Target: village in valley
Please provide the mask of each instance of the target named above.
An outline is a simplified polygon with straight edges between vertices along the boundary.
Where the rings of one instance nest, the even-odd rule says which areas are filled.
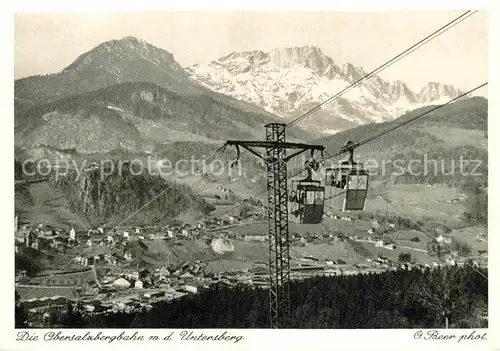
[[[33,257],[51,257],[51,268],[30,277],[24,269],[16,276],[16,299],[23,304],[28,313],[28,320],[35,326],[57,324],[57,316],[64,314],[69,303],[84,314],[129,313],[148,310],[157,302],[177,299],[189,294],[196,294],[216,283],[232,286],[241,285],[269,288],[267,223],[263,214],[266,207],[261,206],[260,210],[246,211],[245,217],[225,214],[218,218],[209,216],[193,224],[179,222],[175,225],[140,227],[109,227],[105,224],[87,230],[63,229],[43,224],[19,226],[16,230],[16,252]],[[444,229],[436,228],[437,235],[432,241],[424,231],[399,228],[396,221],[349,215],[325,214],[323,229],[291,222],[291,279],[303,279],[313,276],[330,276],[375,273],[401,269],[405,270],[433,268],[445,265],[463,265],[467,260],[477,266],[486,266],[487,250],[465,250],[461,247],[446,250],[452,243],[452,238]],[[480,234],[475,241],[486,244],[485,236]],[[441,247],[443,251],[437,258],[437,252]]]

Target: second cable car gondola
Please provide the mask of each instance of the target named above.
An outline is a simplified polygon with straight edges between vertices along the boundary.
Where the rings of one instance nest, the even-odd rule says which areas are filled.
[[[357,146],[351,142],[347,142],[343,149],[350,154],[349,159],[341,162],[339,166],[325,169],[325,204],[328,211],[364,211],[368,189],[368,172],[364,169],[362,164],[354,161],[354,148]]]
[[[312,179],[312,170],[316,164],[310,164],[307,168],[308,176],[301,180],[296,180],[292,181],[292,190],[289,197],[289,206],[291,217],[291,219],[303,224],[314,224],[321,223],[324,211],[324,187],[321,182],[322,181]]]

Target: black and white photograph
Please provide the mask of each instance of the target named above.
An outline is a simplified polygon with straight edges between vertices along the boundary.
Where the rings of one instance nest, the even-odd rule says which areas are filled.
[[[169,329],[181,340],[221,340],[238,345],[243,329],[397,329],[434,330],[436,334],[411,333],[411,339],[437,338],[445,330],[471,330],[464,338],[483,339],[488,326],[488,191],[490,184],[488,164],[488,10],[439,11],[248,11],[22,12],[14,13],[14,213],[8,214],[14,223],[14,266],[14,292],[7,281],[5,296],[15,295],[14,319],[19,338],[28,340],[38,329],[61,330],[47,338],[62,342],[65,329]],[[210,335],[197,330],[215,330]]]

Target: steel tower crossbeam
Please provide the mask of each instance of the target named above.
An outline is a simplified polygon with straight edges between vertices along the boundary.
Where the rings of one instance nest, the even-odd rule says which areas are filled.
[[[287,162],[292,158],[308,150],[318,150],[323,151],[324,147],[320,145],[310,145],[298,143],[286,143],[285,124],[272,123],[266,125],[266,141],[237,141],[233,140],[227,141],[226,145],[232,145],[237,147],[238,155],[240,146],[248,150],[265,161],[267,170],[268,223],[269,227],[269,286],[270,324],[271,328],[282,328],[290,325],[290,285],[289,231],[288,214],[287,171]],[[265,154],[259,153],[252,148],[265,148]],[[287,157],[287,149],[296,151]]]

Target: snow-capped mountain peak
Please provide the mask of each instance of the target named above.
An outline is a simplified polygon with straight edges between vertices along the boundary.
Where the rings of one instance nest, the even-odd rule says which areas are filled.
[[[462,94],[460,91],[451,85],[448,85],[436,82],[429,82],[424,86],[418,94],[419,101],[424,101],[430,103],[442,103],[453,98]]]
[[[186,68],[192,78],[213,90],[236,98],[243,101],[256,104],[275,114],[284,118],[295,117],[329,98],[367,74],[362,68],[349,63],[337,63],[316,46],[302,46],[277,49],[266,52],[260,50],[240,52],[235,52],[208,63],[199,64]],[[459,95],[459,91],[452,86],[438,83],[429,83],[420,92],[415,93],[402,81],[388,82],[376,76],[364,82],[359,86],[350,90],[341,97],[314,114],[314,118],[307,118],[302,125],[316,131],[341,130],[366,123],[387,121],[395,118],[407,111],[425,105],[441,103]]]

